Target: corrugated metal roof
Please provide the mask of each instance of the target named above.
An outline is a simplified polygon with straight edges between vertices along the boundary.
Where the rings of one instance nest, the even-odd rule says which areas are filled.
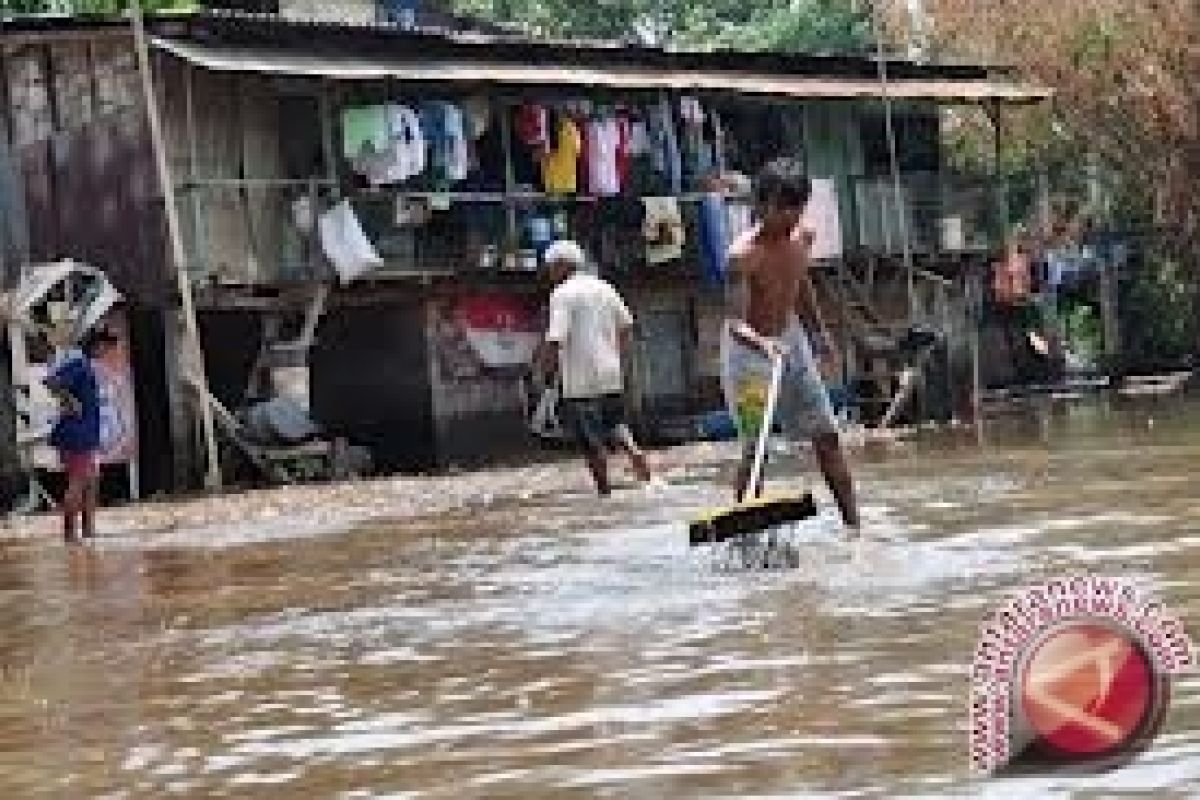
[[[453,82],[521,86],[587,86],[621,90],[672,90],[823,99],[848,99],[878,97],[882,91],[878,81],[859,78],[826,77],[689,69],[650,69],[620,65],[608,67],[554,64],[520,64],[474,60],[422,60],[381,58],[377,56],[325,55],[260,48],[216,46],[160,37],[153,38],[155,47],[200,67],[220,71],[357,80],[391,79],[418,82]],[[897,99],[973,102],[994,101],[1013,103],[1037,102],[1050,97],[1050,90],[1003,81],[897,78],[889,82],[888,94]]]

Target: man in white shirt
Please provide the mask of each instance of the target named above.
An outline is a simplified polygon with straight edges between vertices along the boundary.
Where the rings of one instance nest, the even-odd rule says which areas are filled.
[[[633,319],[628,308],[614,287],[588,272],[586,255],[578,244],[572,241],[557,241],[547,249],[544,259],[555,287],[549,302],[549,328],[542,356],[548,366],[557,363],[561,382],[563,419],[584,449],[587,463],[602,497],[611,493],[606,453],[610,448],[626,451],[640,480],[650,482],[651,476],[647,459],[634,440],[626,422],[622,357],[631,344]]]

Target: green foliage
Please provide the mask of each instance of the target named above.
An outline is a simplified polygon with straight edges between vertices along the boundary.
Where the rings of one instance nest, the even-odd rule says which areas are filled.
[[[753,50],[777,50],[795,52],[836,52],[864,50],[870,43],[868,18],[848,0],[707,0],[703,2],[684,0],[497,0],[457,0],[454,10],[495,20],[538,35],[575,38],[622,39],[701,49],[724,47]]]
[[[1185,271],[1177,260],[1161,255],[1152,255],[1143,266],[1132,274],[1123,290],[1120,302],[1123,349],[1130,367],[1137,369],[1168,369],[1177,367],[1193,352],[1198,332],[1193,306],[1194,296]]]

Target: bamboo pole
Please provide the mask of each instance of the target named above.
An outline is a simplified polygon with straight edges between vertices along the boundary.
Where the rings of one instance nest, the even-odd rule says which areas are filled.
[[[213,490],[221,488],[221,472],[212,410],[208,400],[208,385],[190,281],[187,271],[187,257],[182,235],[175,189],[172,179],[162,131],[162,124],[155,92],[140,0],[130,0],[130,14],[153,149],[164,202],[167,224],[186,333],[185,346],[187,353],[184,369],[196,382],[201,390],[199,403],[202,430],[206,451],[206,487]]]
[[[870,22],[876,45],[876,56],[881,98],[884,110],[885,133],[887,141],[895,207],[901,243],[903,263],[905,271],[908,323],[912,324],[916,314],[914,257],[909,226],[909,215],[904,200],[903,181],[900,168],[898,139],[895,127],[894,112],[884,40],[884,25],[878,0],[870,5]]]

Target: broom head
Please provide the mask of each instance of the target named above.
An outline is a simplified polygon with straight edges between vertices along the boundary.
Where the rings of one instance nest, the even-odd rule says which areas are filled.
[[[763,531],[773,527],[796,522],[816,516],[817,510],[815,502],[810,493],[792,496],[770,496],[749,501],[727,508],[715,510],[691,522],[689,526],[689,541],[691,546],[719,543],[738,537]]]

